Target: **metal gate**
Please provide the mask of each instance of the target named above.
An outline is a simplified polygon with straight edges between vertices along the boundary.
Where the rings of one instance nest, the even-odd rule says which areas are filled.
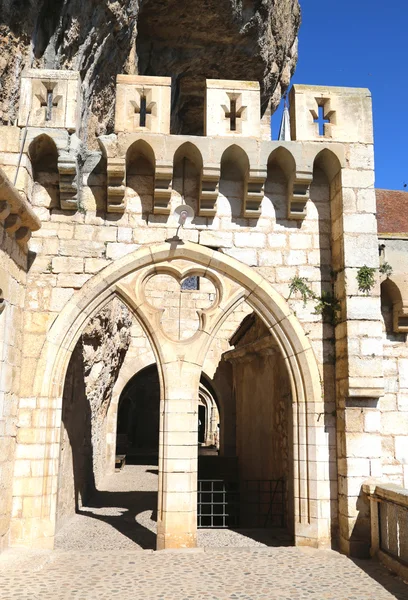
[[[271,480],[246,480],[239,482],[231,482],[223,480],[199,479],[198,484],[198,528],[262,528],[285,527],[285,479]]]

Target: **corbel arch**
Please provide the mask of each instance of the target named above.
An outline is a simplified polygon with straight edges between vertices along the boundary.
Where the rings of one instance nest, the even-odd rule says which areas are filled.
[[[241,216],[245,210],[245,206],[248,190],[248,184],[250,165],[248,155],[242,148],[235,144],[233,144],[223,151],[220,162],[220,181],[219,188],[220,194],[226,198],[230,204],[232,218],[236,218]]]
[[[173,189],[180,195],[183,203],[191,206],[196,214],[199,212],[199,201],[201,193],[201,189],[203,173],[203,157],[199,149],[195,145],[188,141],[179,146],[174,155],[173,162]]]
[[[408,333],[408,298],[403,296],[401,290],[402,286],[392,279],[394,278],[387,277],[381,284],[381,303],[387,305],[392,305],[392,329],[393,333]]]
[[[48,208],[58,208],[60,201],[59,178],[58,165],[59,153],[56,145],[53,139],[44,132],[33,139],[28,148],[28,153],[31,163],[34,186],[33,193],[33,200],[36,205],[40,200]],[[41,200],[36,196],[41,193]],[[45,198],[48,194],[48,199]]]
[[[54,139],[53,135],[48,133],[41,133],[29,141],[27,152],[31,162],[34,182],[42,185],[49,197],[49,202],[43,198],[39,201],[48,208],[60,208],[64,210],[74,210],[78,209],[77,162],[76,154],[69,150],[68,133],[63,138],[65,147],[59,138]]]
[[[59,438],[61,400],[66,371],[71,354],[87,321],[117,295],[118,285],[124,278],[142,273],[145,269],[179,260],[188,262],[229,281],[241,288],[247,302],[263,321],[281,349],[289,375],[295,412],[294,448],[295,496],[295,537],[297,543],[317,545],[328,543],[329,527],[312,509],[312,505],[329,497],[330,482],[322,474],[322,479],[312,478],[309,473],[316,471],[308,467],[312,457],[314,461],[324,435],[324,425],[319,420],[319,414],[324,410],[318,366],[307,336],[286,302],[272,286],[256,271],[234,259],[211,249],[187,242],[183,246],[165,243],[142,248],[114,262],[92,278],[72,297],[54,321],[46,335],[34,379],[33,394],[43,406],[47,406],[48,425],[54,443],[44,443],[44,461],[50,460]],[[42,508],[41,519],[38,523],[23,511],[19,520],[22,524],[15,529],[22,532],[23,537],[14,541],[21,544],[44,545],[44,537],[53,536],[55,528],[55,499],[53,491],[57,485],[58,473],[48,476],[56,482],[43,488],[41,496]],[[161,386],[163,382],[160,354],[154,340],[149,336],[158,367]],[[132,310],[138,316],[138,307],[133,305]],[[225,310],[225,319],[230,314],[230,310]]]

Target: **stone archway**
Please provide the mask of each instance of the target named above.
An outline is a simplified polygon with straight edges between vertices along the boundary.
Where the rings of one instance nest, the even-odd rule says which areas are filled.
[[[162,390],[162,403],[167,409],[161,432],[161,457],[159,461],[159,522],[158,548],[195,546],[196,524],[196,466],[193,456],[187,458],[190,462],[181,479],[173,476],[170,466],[173,460],[172,454],[176,447],[178,460],[180,447],[172,438],[172,424],[179,416],[174,408],[180,402],[196,402],[203,358],[214,334],[235,307],[243,298],[263,320],[282,352],[290,378],[295,409],[294,420],[294,478],[295,540],[297,544],[318,546],[328,544],[330,535],[330,520],[329,516],[330,488],[326,470],[318,468],[320,463],[328,460],[328,447],[323,424],[318,417],[324,411],[318,367],[315,357],[301,326],[285,301],[263,277],[238,261],[213,250],[191,243],[180,245],[166,243],[141,249],[111,264],[93,278],[71,299],[48,331],[36,372],[33,392],[46,408],[47,433],[42,444],[40,457],[44,462],[44,475],[41,486],[33,482],[33,494],[41,507],[40,514],[34,517],[23,509],[14,521],[12,544],[52,548],[55,525],[56,488],[58,475],[56,466],[52,471],[47,470],[50,459],[58,457],[62,391],[67,367],[71,354],[87,320],[115,296],[121,297],[139,319],[151,343],[159,370]],[[140,287],[146,279],[160,273],[169,273],[180,279],[192,273],[208,278],[215,283],[218,295],[216,304],[201,315],[198,330],[188,341],[177,341],[183,349],[166,336],[156,334],[159,311],[146,302]],[[187,426],[185,442],[193,435],[196,449],[197,419],[194,427],[190,427],[189,420],[191,416],[184,408],[182,420]],[[15,488],[14,498],[25,493]],[[180,503],[183,499],[185,509],[180,512]],[[184,485],[184,498],[178,491]],[[183,432],[183,427],[177,431],[178,438]],[[176,501],[177,505],[171,508],[171,501]],[[190,351],[194,340],[195,352]]]

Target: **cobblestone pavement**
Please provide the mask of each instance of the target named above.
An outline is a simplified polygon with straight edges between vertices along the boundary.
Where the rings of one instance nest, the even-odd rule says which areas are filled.
[[[155,541],[155,508],[157,484],[156,468],[149,465],[132,465],[106,479],[103,491],[98,492],[90,504],[64,526],[56,538],[55,552],[11,550],[0,555],[0,600],[170,600],[389,600],[393,598],[408,600],[408,587],[373,561],[354,562],[334,552],[281,546],[283,538],[271,540],[269,532],[243,532],[208,530],[199,532],[199,550],[152,552]]]
[[[389,592],[349,559],[333,552],[285,547],[287,548],[213,549],[193,551],[141,551],[77,552],[73,551],[29,552],[17,555],[15,551],[7,552],[0,556],[0,600],[7,600],[125,600],[356,600],[408,600],[408,587],[384,572],[378,564],[374,568],[374,576],[385,578],[387,586],[394,591]]]
[[[101,490],[96,493],[89,504],[65,524],[56,537],[56,548],[63,550],[96,550],[155,549],[156,539],[157,479],[157,467],[153,465],[127,465],[122,471],[108,476],[105,480]],[[213,547],[229,546],[238,547],[255,547],[275,545],[285,543],[285,536],[271,538],[271,532],[260,530],[246,532],[238,532],[226,530],[200,530],[198,534],[198,546]]]

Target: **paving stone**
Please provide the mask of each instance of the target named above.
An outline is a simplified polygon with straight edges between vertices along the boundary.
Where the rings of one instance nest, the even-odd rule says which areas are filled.
[[[12,549],[0,555],[0,600],[142,600],[392,600],[408,600],[408,586],[390,574],[375,561],[353,561],[335,552],[285,546],[270,547],[271,543],[280,544],[285,538],[271,539],[270,532],[203,530],[199,532],[199,550],[192,552],[174,551],[154,552],[148,548],[154,545],[157,475],[151,465],[132,465],[106,479],[104,489],[97,493],[92,502],[70,521],[57,535],[55,552]]]

